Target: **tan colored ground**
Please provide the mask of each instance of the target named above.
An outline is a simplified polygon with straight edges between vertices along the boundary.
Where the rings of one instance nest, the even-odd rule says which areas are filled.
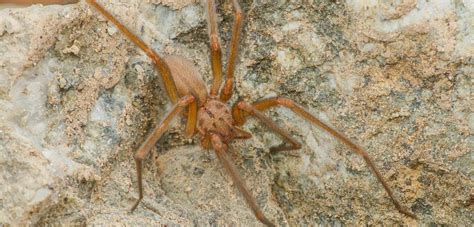
[[[473,86],[474,64],[474,5],[467,1],[399,1],[395,4],[349,0],[345,2],[331,1],[304,1],[292,3],[285,1],[243,1],[242,5],[247,17],[236,76],[236,98],[250,101],[281,95],[295,99],[317,116],[339,129],[367,149],[400,199],[419,219],[413,220],[397,212],[376,180],[361,159],[322,131],[310,125],[285,109],[275,109],[268,114],[304,144],[297,157],[269,153],[268,148],[281,140],[256,121],[250,120],[245,129],[254,133],[253,139],[233,143],[232,156],[265,213],[279,225],[330,224],[360,225],[365,224],[407,225],[430,224],[471,225],[474,221]],[[0,225],[57,224],[99,225],[214,224],[259,224],[221,167],[214,154],[199,147],[198,140],[184,139],[180,121],[161,139],[145,164],[145,200],[133,214],[128,212],[137,195],[133,154],[148,132],[171,106],[150,60],[122,36],[119,31],[83,2],[75,5],[0,9],[0,198]],[[203,7],[196,1],[135,1],[110,2],[107,7],[159,53],[184,55],[194,62],[209,85],[211,80],[208,53],[206,24]],[[219,2],[219,21],[223,46],[227,49],[233,17],[231,4]]]

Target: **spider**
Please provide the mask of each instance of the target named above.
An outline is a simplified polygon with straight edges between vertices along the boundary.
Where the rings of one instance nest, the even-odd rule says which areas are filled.
[[[288,131],[280,127],[262,112],[268,109],[280,106],[288,108],[311,123],[323,129],[361,156],[380,182],[398,211],[415,219],[415,215],[403,207],[395,197],[390,187],[366,151],[341,133],[324,123],[291,99],[280,97],[271,98],[258,101],[251,104],[243,101],[238,101],[231,107],[228,102],[232,95],[234,84],[233,74],[237,62],[239,42],[243,25],[244,15],[238,0],[232,0],[234,17],[228,62],[226,68],[225,80],[223,85],[222,55],[216,20],[216,8],[214,0],[208,0],[206,5],[210,51],[210,57],[213,80],[209,93],[197,69],[192,62],[180,56],[161,56],[149,47],[139,38],[128,29],[101,5],[94,0],[86,0],[89,4],[115,25],[119,30],[151,58],[162,79],[167,94],[173,105],[162,121],[152,131],[136,152],[135,157],[139,197],[131,209],[132,213],[137,207],[143,198],[142,165],[144,159],[155,144],[167,129],[173,119],[182,115],[187,118],[185,135],[191,137],[197,134],[204,149],[213,149],[222,165],[229,174],[258,220],[264,224],[270,226],[275,226],[262,212],[255,199],[240,176],[231,158],[227,153],[231,142],[236,139],[251,139],[251,134],[239,128],[245,123],[247,118],[251,116],[259,120],[271,130],[281,136],[285,142],[278,146],[271,147],[269,151],[287,151],[301,149],[301,144],[292,137]]]

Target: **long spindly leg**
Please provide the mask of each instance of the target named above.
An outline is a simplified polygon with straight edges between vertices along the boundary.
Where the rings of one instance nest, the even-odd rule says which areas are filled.
[[[252,137],[252,134],[235,126],[233,126],[233,129],[236,134],[235,139],[248,139]]]
[[[211,87],[210,96],[217,96],[222,82],[222,55],[219,37],[217,27],[216,8],[214,0],[208,0],[206,8],[208,15],[207,19],[208,23],[208,32],[210,41],[211,61],[211,65],[213,73],[213,83]]]
[[[186,96],[179,99],[177,103],[173,106],[171,110],[158,125],[149,135],[144,142],[140,147],[136,153],[134,157],[136,164],[137,172],[137,176],[139,195],[138,199],[131,209],[132,213],[136,209],[143,197],[142,171],[142,162],[148,153],[158,140],[163,134],[168,127],[171,121],[182,112],[184,108],[195,101],[195,98],[192,96]]]
[[[188,115],[186,127],[185,136],[189,138],[193,136],[195,131],[197,119],[197,113],[198,105],[196,100],[189,104],[188,111]]]
[[[226,153],[228,149],[226,144],[222,143],[221,138],[214,134],[211,137],[211,142],[217,156],[224,168],[228,173],[231,177],[235,184],[243,195],[248,205],[249,205],[257,219],[267,226],[274,226],[274,224],[267,219],[257,204],[255,199],[247,188],[244,181],[240,176],[235,166],[230,158]]]
[[[234,106],[238,107],[233,109],[234,117],[236,113],[237,114],[243,114],[239,111],[242,110],[246,113],[254,116],[263,122],[265,125],[278,134],[287,142],[275,147],[271,147],[269,151],[284,151],[300,149],[302,145],[292,137],[289,132],[275,124],[272,120],[257,109],[251,105],[244,102],[239,102]]]
[[[401,205],[399,201],[395,197],[391,188],[386,181],[366,151],[358,145],[353,142],[343,134],[334,129],[314,116],[292,100],[285,98],[272,98],[259,101],[252,104],[255,108],[262,111],[275,106],[283,106],[288,108],[313,124],[323,129],[343,143],[350,148],[355,152],[361,156],[383,186],[385,190],[391,199],[392,202],[395,206],[399,212],[416,219],[416,216]],[[234,114],[237,124],[243,124],[245,121],[245,115],[241,113],[237,113],[237,115]]]
[[[88,3],[95,8],[105,17],[110,21],[123,33],[152,59],[161,76],[166,90],[168,95],[173,103],[177,102],[179,96],[178,95],[176,86],[171,74],[169,68],[159,55],[152,49],[146,45],[143,41],[134,34],[105,9],[105,8],[94,0],[87,0],[87,4]]]
[[[232,95],[234,83],[233,78],[238,54],[238,50],[243,21],[244,19],[244,15],[239,4],[238,0],[233,0],[233,6],[235,11],[234,16],[234,22],[230,47],[230,51],[228,60],[227,65],[225,82],[220,95],[220,100],[224,102],[228,101]]]

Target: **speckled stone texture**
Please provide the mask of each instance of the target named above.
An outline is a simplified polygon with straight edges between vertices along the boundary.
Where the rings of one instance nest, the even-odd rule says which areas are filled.
[[[310,125],[286,109],[278,108],[266,113],[288,131],[304,145],[296,157],[268,151],[269,146],[280,144],[281,139],[252,118],[244,128],[254,134],[252,139],[234,142],[230,153],[252,192],[268,217],[279,225],[343,224],[347,225],[382,224],[386,225],[447,224],[468,226],[474,222],[474,158],[473,149],[474,1],[468,1],[370,1],[257,1],[240,1],[246,17],[236,78],[236,90],[232,103],[239,98],[250,102],[266,97],[285,96],[293,99],[364,147],[374,160],[402,203],[418,216],[417,220],[402,215],[392,205],[385,192],[360,157],[319,129]],[[0,225],[92,225],[223,224],[260,225],[212,152],[200,148],[197,138],[187,139],[183,136],[184,121],[178,119],[152,151],[145,163],[144,175],[145,199],[134,213],[127,212],[137,197],[135,169],[133,154],[148,133],[170,108],[170,103],[150,59],[93,9],[82,3],[63,6],[36,6],[0,9]],[[124,1],[103,1],[108,9],[159,53],[183,55],[194,62],[208,85],[211,81],[205,11],[198,1]],[[227,53],[233,19],[231,1],[218,1],[218,19],[224,57]]]

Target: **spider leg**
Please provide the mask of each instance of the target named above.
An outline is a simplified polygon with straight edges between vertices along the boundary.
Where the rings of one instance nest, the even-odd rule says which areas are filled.
[[[137,172],[137,176],[139,195],[138,199],[131,209],[131,213],[135,210],[140,202],[143,198],[142,170],[142,162],[151,149],[156,143],[161,136],[162,136],[172,120],[182,112],[184,108],[194,102],[195,102],[195,98],[192,96],[186,96],[179,99],[177,103],[176,102],[172,108],[164,118],[149,135],[137,151],[134,157],[136,164]]]
[[[231,48],[227,64],[226,75],[226,79],[220,95],[220,101],[225,102],[229,100],[232,94],[234,83],[233,78],[236,62],[238,55],[238,50],[241,32],[242,30],[242,23],[244,19],[244,15],[239,4],[238,0],[233,0],[233,5],[235,13],[234,14],[234,23],[232,32],[231,45],[230,43]]]
[[[323,129],[348,147],[363,158],[366,163],[375,175],[378,180],[382,185],[389,196],[392,202],[395,206],[398,211],[412,218],[416,218],[415,214],[414,214],[403,207],[394,195],[392,190],[366,151],[358,145],[353,142],[343,134],[334,129],[314,116],[292,100],[285,98],[278,97],[263,100],[253,103],[253,107],[258,110],[262,111],[275,106],[283,106],[288,108],[313,124]],[[237,124],[241,124],[245,123],[246,114],[238,112],[238,104],[236,108],[234,105],[233,112],[234,118]]]
[[[243,110],[244,112],[254,116],[264,123],[265,125],[278,134],[288,143],[286,144],[284,143],[278,146],[269,148],[271,152],[283,151],[296,150],[301,148],[301,144],[294,139],[287,130],[280,127],[268,117],[256,108],[248,103],[243,102],[239,102],[233,107],[236,107],[233,112],[237,112],[238,114],[242,114],[239,110]]]
[[[274,224],[266,218],[262,212],[257,204],[255,199],[247,188],[244,181],[240,176],[234,164],[230,157],[226,153],[228,149],[227,145],[223,143],[218,135],[213,134],[211,137],[211,141],[212,145],[215,150],[217,156],[224,168],[231,177],[234,182],[244,197],[247,203],[253,211],[255,216],[259,221],[268,226],[274,226]]]
[[[196,128],[197,116],[197,114],[198,104],[196,100],[189,104],[188,111],[188,116],[185,133],[185,136],[189,138],[193,136]]]
[[[211,65],[213,73],[213,83],[211,87],[210,96],[217,96],[222,82],[222,55],[219,37],[217,29],[216,8],[214,0],[208,0],[206,9],[207,9],[208,16],[207,18],[210,43],[211,59]]]
[[[248,132],[237,127],[233,126],[232,129],[233,127],[234,132],[236,132],[236,136],[235,139],[248,139],[252,137],[252,134]]]
[[[153,61],[161,76],[166,90],[168,95],[173,103],[176,103],[178,100],[178,95],[176,86],[168,66],[156,52],[145,44],[143,41],[134,34],[105,9],[105,8],[94,0],[87,0],[87,3],[95,8],[105,17],[110,21],[124,34],[134,43],[150,57]]]

